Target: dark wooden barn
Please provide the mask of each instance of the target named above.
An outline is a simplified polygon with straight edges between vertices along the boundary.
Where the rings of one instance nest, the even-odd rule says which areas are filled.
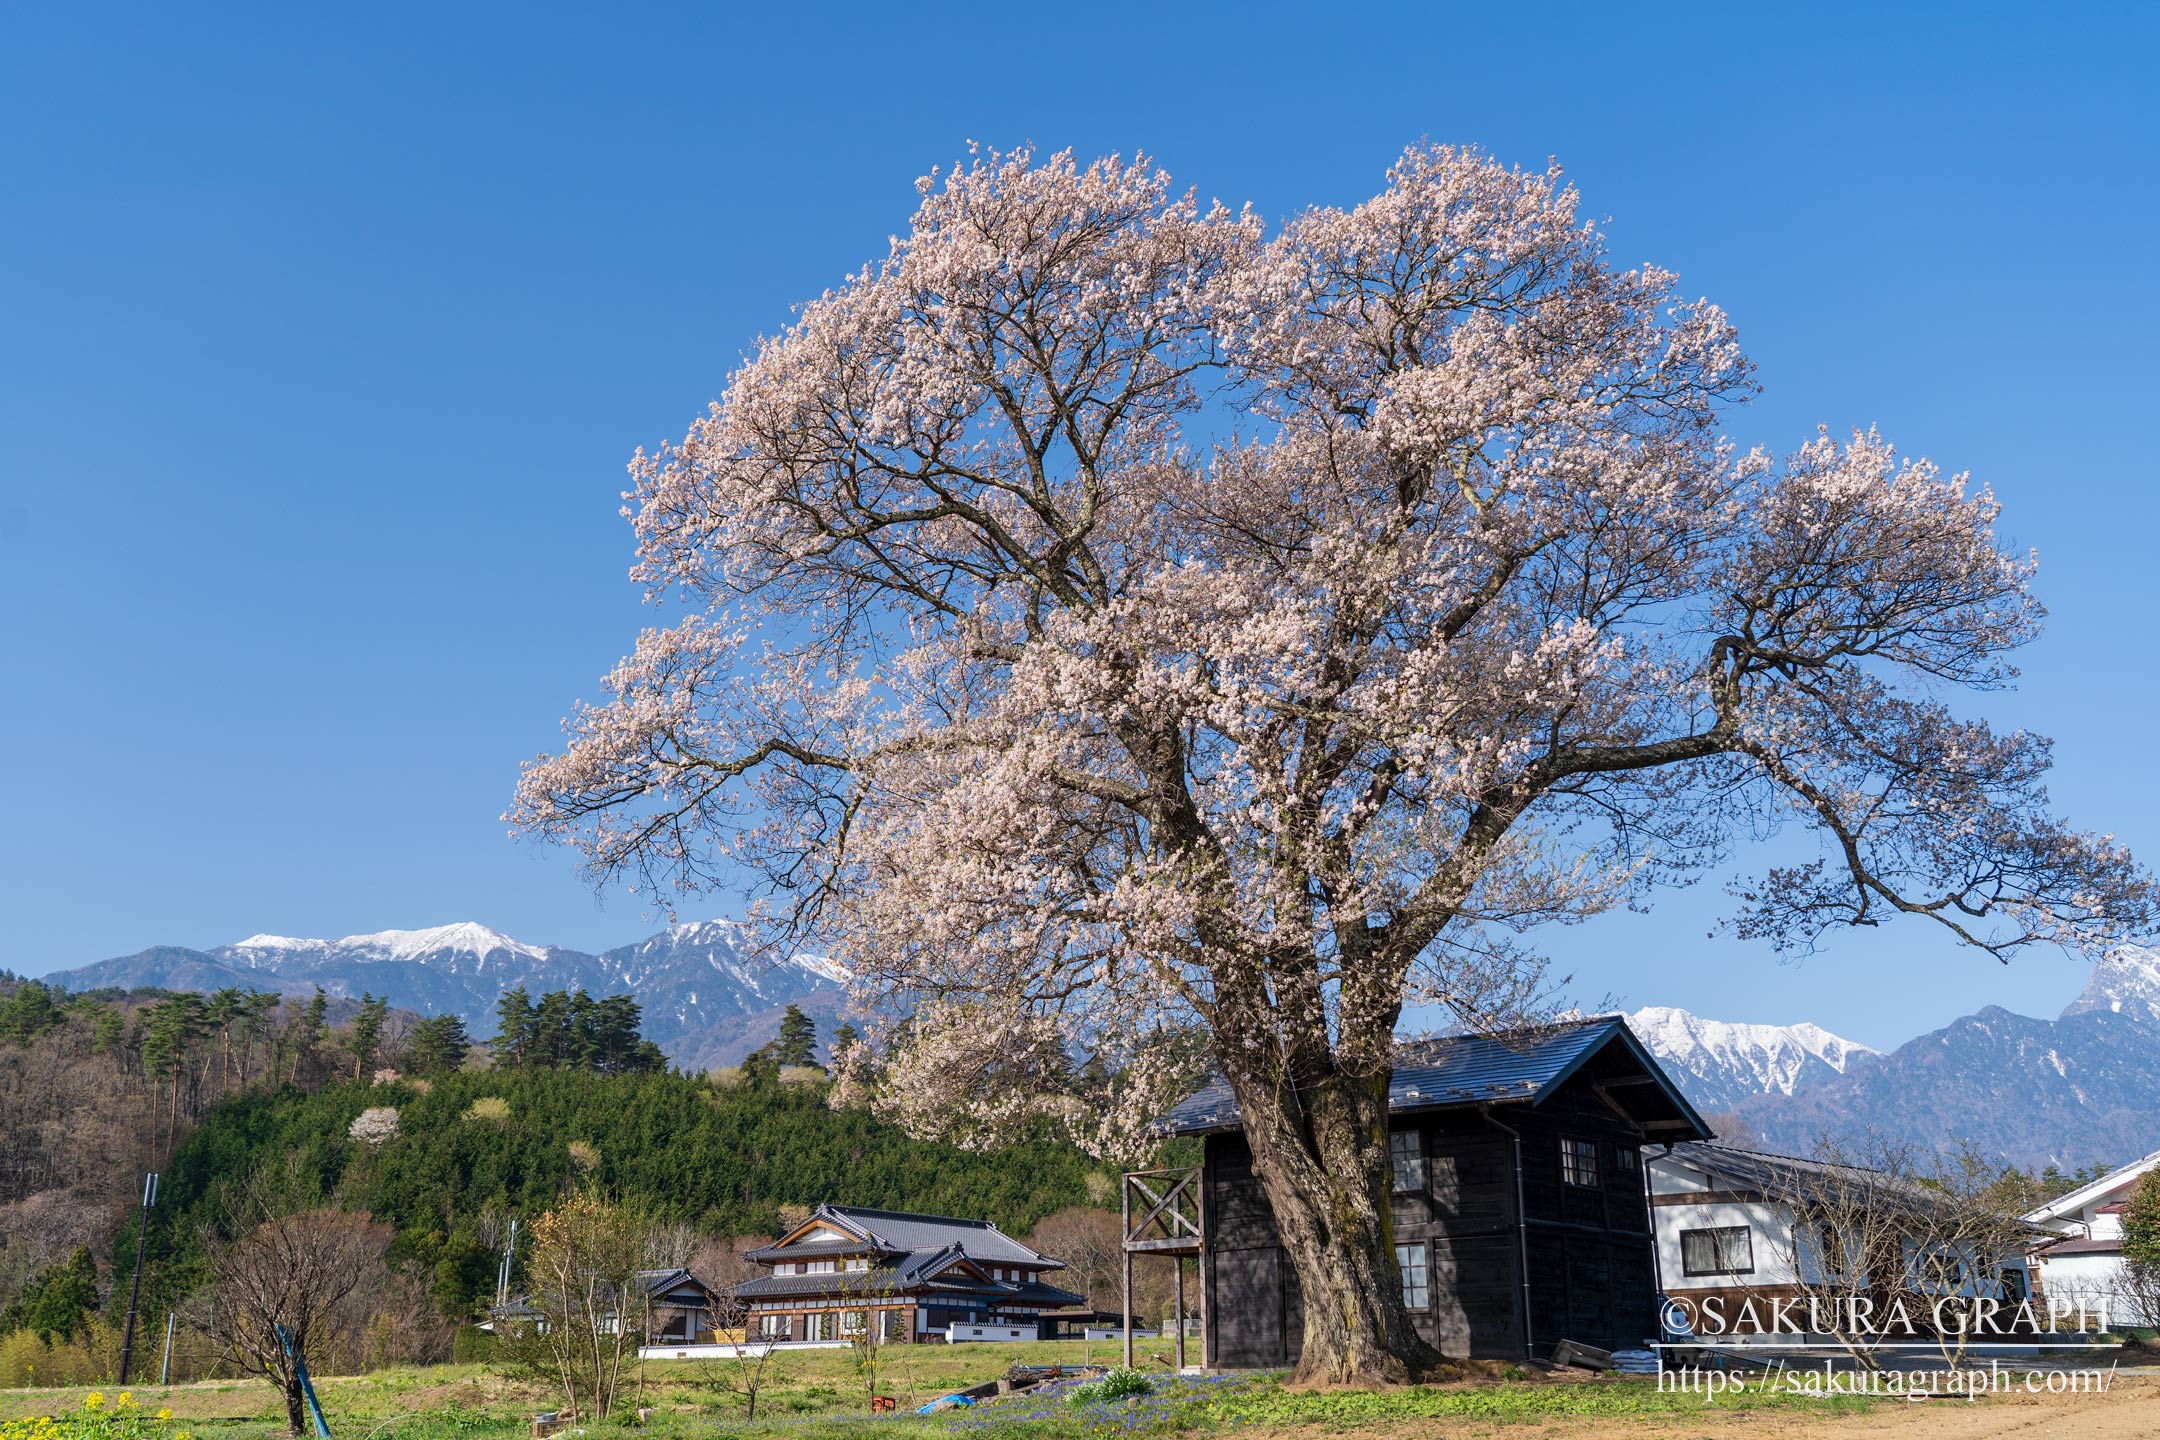
[[[1630,1348],[1656,1337],[1658,1304],[1640,1147],[1708,1136],[1701,1119],[1620,1018],[1613,1017],[1527,1031],[1445,1038],[1412,1046],[1395,1071],[1390,1087],[1394,1233],[1406,1298],[1426,1339],[1450,1356],[1545,1359],[1563,1338],[1606,1348]],[[1227,1087],[1217,1084],[1185,1101],[1168,1118],[1175,1133],[1205,1137],[1197,1225],[1208,1364],[1226,1368],[1294,1365],[1303,1346],[1299,1285],[1280,1243]]]

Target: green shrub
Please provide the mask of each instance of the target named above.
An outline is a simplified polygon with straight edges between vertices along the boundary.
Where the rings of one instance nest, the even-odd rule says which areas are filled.
[[[488,1361],[496,1355],[498,1347],[495,1335],[472,1325],[463,1325],[456,1330],[452,1339],[452,1363],[462,1364]]]
[[[52,1343],[27,1329],[14,1331],[0,1338],[0,1387],[12,1388],[84,1384],[103,1381],[106,1369],[83,1337]]]

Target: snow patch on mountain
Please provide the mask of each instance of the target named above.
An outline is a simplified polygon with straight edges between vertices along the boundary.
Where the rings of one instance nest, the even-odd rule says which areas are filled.
[[[390,930],[346,937],[336,943],[340,948],[367,951],[391,960],[417,960],[443,954],[470,955],[480,959],[502,951],[531,960],[546,960],[547,949],[523,943],[475,922],[461,922],[419,930]]]
[[[1789,1096],[1806,1086],[1845,1072],[1857,1061],[1880,1053],[1806,1022],[1790,1025],[1738,1023],[1707,1019],[1675,1007],[1646,1007],[1627,1017],[1631,1029],[1650,1051],[1677,1074],[1683,1089],[1700,1109],[1725,1110],[1752,1096],[1775,1093]]]
[[[268,934],[255,934],[223,948],[236,951],[255,950],[292,950],[326,946],[329,942],[324,940],[291,937]]]
[[[2081,995],[2062,1011],[2063,1018],[2098,1011],[2127,1015],[2160,1024],[2160,949],[2125,944],[2110,951],[2096,963]]]

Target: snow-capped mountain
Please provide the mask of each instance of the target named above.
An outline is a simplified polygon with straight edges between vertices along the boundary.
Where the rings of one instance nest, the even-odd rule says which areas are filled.
[[[2125,944],[2108,953],[2095,965],[2083,993],[2062,1012],[2064,1018],[2099,1011],[2129,1015],[2160,1024],[2160,950]]]
[[[1807,1154],[1826,1138],[1854,1147],[1876,1139],[1928,1148],[1968,1142],[1984,1153],[2027,1165],[2117,1163],[2160,1146],[2160,952],[2125,945],[2094,965],[2083,993],[2054,1020],[2023,1016],[1992,1006],[1880,1053],[1809,1026],[1730,1025],[1670,1009],[1645,1009],[1628,1018],[1634,1031],[1671,1071],[1700,1110],[1732,1112],[1765,1146]]]
[[[1858,1145],[1869,1135],[1922,1147],[1944,1147],[1963,1140],[1988,1155],[2027,1165],[2120,1163],[2160,1147],[2160,1023],[2141,1015],[2096,1006],[2055,1020],[2021,1016],[1991,1005],[1837,1076],[1787,1095],[1764,1094],[1735,1107],[1739,1116],[1769,1148],[1807,1154],[1825,1135]]]
[[[819,1021],[820,1033],[829,1033],[844,1008],[847,971],[828,959],[805,955],[772,964],[751,957],[742,927],[726,920],[685,923],[599,955],[521,941],[471,921],[417,930],[389,930],[331,940],[260,934],[204,951],[164,946],[48,976],[75,991],[110,986],[210,990],[235,986],[310,995],[318,987],[333,997],[386,996],[393,1006],[424,1014],[457,1013],[476,1037],[494,1032],[496,1006],[503,992],[522,985],[532,994],[581,988],[591,994],[634,993],[644,1010],[644,1033],[680,1064],[694,1068],[732,1063],[773,1036],[786,1005],[794,1003]]]
[[[1839,1037],[1809,1022],[1783,1026],[1709,1020],[1675,1007],[1646,1007],[1627,1017],[1631,1030],[1674,1074],[1698,1110],[1727,1111],[1754,1097],[1767,1094],[1789,1095],[1880,1054],[1871,1048]]]

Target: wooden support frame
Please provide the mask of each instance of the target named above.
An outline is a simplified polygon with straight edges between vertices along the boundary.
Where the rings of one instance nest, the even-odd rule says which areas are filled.
[[[1201,1326],[1201,1369],[1209,1369],[1212,1359],[1208,1309],[1209,1293],[1204,1166],[1125,1173],[1121,1192],[1124,1357],[1128,1368],[1134,1363],[1132,1283],[1135,1256],[1160,1255],[1170,1259],[1175,1268],[1176,1366],[1183,1371],[1187,1363],[1185,1258],[1194,1258],[1199,1291],[1199,1318]]]

